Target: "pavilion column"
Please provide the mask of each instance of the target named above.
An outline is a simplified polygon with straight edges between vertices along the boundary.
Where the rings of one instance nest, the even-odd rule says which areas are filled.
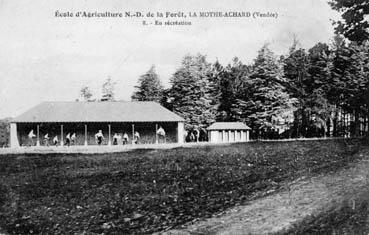
[[[226,142],[225,139],[225,130],[223,130],[222,133],[222,142]]]
[[[19,143],[17,133],[17,124],[15,123],[10,123],[10,147],[13,148],[19,147]]]
[[[183,144],[184,142],[184,122],[178,122],[177,133],[178,137],[177,135],[178,142],[179,144]]]
[[[87,124],[85,124],[85,138],[84,145],[87,146],[88,144],[88,140],[87,142],[88,137],[87,128]]]
[[[135,138],[134,134],[135,130],[134,128],[134,124],[132,124],[132,143],[134,146],[135,142]]]
[[[248,131],[246,130],[244,130],[240,133],[242,133],[241,136],[241,138],[243,142],[247,141],[247,135]]]
[[[158,136],[157,132],[158,128],[158,124],[155,124],[155,143],[158,144]]]
[[[111,124],[109,124],[108,127],[108,136],[109,134],[108,139],[108,146],[111,146]]]
[[[215,142],[221,142],[219,131],[215,130],[211,130],[209,133],[209,141],[214,143]]]
[[[249,132],[250,131],[246,130],[246,141],[249,141]]]
[[[61,138],[60,145],[63,146],[64,146],[63,135],[63,125],[61,125]]]
[[[39,127],[39,123],[37,126],[37,135],[36,146],[40,146],[40,139],[39,136],[40,138]]]
[[[231,130],[228,130],[228,142],[232,142],[231,137]]]

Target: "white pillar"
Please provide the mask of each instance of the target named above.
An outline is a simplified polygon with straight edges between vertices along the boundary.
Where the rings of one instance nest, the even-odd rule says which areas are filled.
[[[60,145],[63,146],[64,146],[63,137],[63,125],[61,125],[61,138]]]
[[[109,124],[108,127],[108,136],[109,134],[108,139],[108,146],[111,146],[111,124]]]
[[[177,133],[177,139],[179,144],[183,144],[184,142],[184,122],[178,122]]]
[[[134,124],[132,124],[132,143],[134,146],[135,142],[134,129]]]
[[[246,133],[246,141],[249,141],[249,130],[247,130]]]
[[[219,131],[210,131],[210,142],[216,143],[217,142],[221,142],[221,140],[219,140]]]
[[[159,125],[155,124],[155,143],[158,144],[158,133],[157,135],[158,126]]]
[[[87,124],[85,124],[85,140],[84,145],[87,146],[88,144],[87,137],[88,139],[87,132]]]
[[[234,131],[235,135],[234,134],[235,138],[235,142],[238,142],[239,141],[238,136],[238,131],[236,130]]]
[[[17,133],[17,124],[15,123],[10,123],[10,147],[13,148],[19,147],[19,143]]]
[[[222,142],[226,142],[225,139],[225,130],[223,130],[222,133]]]
[[[37,135],[36,146],[40,146],[40,136],[39,129],[39,125],[37,125]]]

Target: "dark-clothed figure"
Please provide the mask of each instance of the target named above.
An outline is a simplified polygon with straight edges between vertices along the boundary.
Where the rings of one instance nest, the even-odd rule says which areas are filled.
[[[66,136],[66,143],[64,143],[68,146],[70,146],[71,139],[70,134],[69,132]]]
[[[116,133],[115,133],[113,137],[113,145],[118,145],[118,141],[120,136]]]

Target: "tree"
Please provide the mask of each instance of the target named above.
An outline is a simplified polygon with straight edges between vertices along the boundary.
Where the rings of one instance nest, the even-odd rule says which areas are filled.
[[[342,131],[344,134],[361,135],[362,129],[363,119],[367,119],[368,115],[368,109],[369,75],[369,51],[368,42],[358,45],[355,41],[347,45],[343,44],[339,47],[337,47],[334,53],[332,73],[332,84],[334,84],[334,88],[331,93],[336,97],[338,105],[342,111],[341,119],[343,119],[342,127]],[[364,125],[368,125],[367,120]]]
[[[368,18],[369,12],[369,0],[331,0],[329,3],[332,8],[333,9],[341,13],[342,13],[342,21],[337,21],[333,23],[337,26],[335,28],[336,32],[342,34],[347,38],[352,41],[358,42],[360,44],[365,41],[369,39],[369,22]]]
[[[163,92],[164,88],[156,72],[155,71],[155,66],[153,65],[145,74],[140,76],[138,80],[138,84],[139,85],[135,86],[136,90],[133,94],[131,98],[132,100],[139,101],[154,101],[159,102],[162,100]]]
[[[112,81],[112,79],[110,77],[103,83],[102,88],[102,96],[101,101],[113,101],[115,100],[114,95],[114,87],[116,83]]]
[[[331,53],[328,45],[323,43],[318,43],[308,50],[308,69],[307,69],[310,86],[305,87],[307,88],[306,93],[310,96],[308,100],[309,122],[308,126],[311,136],[330,136],[330,132],[332,120],[332,116],[334,112],[335,108],[329,101],[328,92],[331,88],[332,84],[329,83],[331,75],[332,62]]]
[[[291,97],[295,98],[297,101],[297,108],[294,114],[293,136],[299,137],[326,136],[331,124],[332,107],[328,100],[327,92],[330,88],[329,80],[330,78],[331,60],[329,46],[320,42],[306,52],[305,50],[296,46],[299,42],[295,39],[290,49],[287,57],[283,59],[284,63],[284,71],[286,79],[286,83],[285,85]]]
[[[239,111],[237,108],[237,100],[240,95],[240,90],[244,83],[245,78],[249,76],[249,66],[245,65],[236,57],[234,57],[232,63],[227,66],[220,74],[219,78],[220,86],[220,99],[219,112],[218,119],[222,121],[233,121],[240,120],[240,116]]]
[[[80,97],[85,101],[93,101],[92,99],[93,95],[91,90],[90,87],[86,86],[83,86],[80,91]]]
[[[346,87],[345,86],[344,76],[346,68],[348,67],[347,60],[348,51],[346,45],[344,38],[340,35],[336,34],[333,39],[331,46],[331,57],[332,57],[329,81],[330,86],[327,90],[327,98],[330,104],[334,107],[333,115],[333,136],[342,136],[344,131],[342,119],[345,115],[343,109],[345,106],[345,96],[342,88]]]
[[[196,56],[186,55],[182,61],[181,67],[176,71],[170,80],[171,86],[170,90],[168,93],[168,102],[174,112],[183,117],[186,121],[186,129],[199,128],[207,127],[211,123],[215,121],[214,112],[214,107],[211,103],[211,96],[209,79],[209,75],[211,67],[207,61],[205,55],[197,54]]]
[[[222,120],[221,116],[222,114],[220,110],[221,106],[222,94],[221,88],[222,90],[221,82],[224,71],[224,67],[220,64],[218,60],[213,64],[212,63],[211,68],[208,76],[209,86],[209,91],[210,105],[212,106],[213,116],[218,120]]]
[[[254,134],[256,138],[263,137],[269,137],[281,130],[285,128],[285,120],[289,119],[293,109],[294,100],[290,98],[283,85],[284,79],[282,65],[276,58],[273,52],[265,45],[259,50],[258,55],[252,67],[252,71],[249,77],[245,77],[242,92],[244,97],[238,99],[238,107],[239,113],[255,132]]]
[[[294,48],[294,44],[288,55],[284,60],[284,73],[286,80],[285,85],[290,96],[297,100],[297,108],[294,114],[294,126],[293,128],[295,132],[294,135],[297,137],[306,136],[308,127],[308,108],[309,96],[307,87],[310,85],[310,81],[308,77],[308,58],[307,54],[304,49],[300,49]]]

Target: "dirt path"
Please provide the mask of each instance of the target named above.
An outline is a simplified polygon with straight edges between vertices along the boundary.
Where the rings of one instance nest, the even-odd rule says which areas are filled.
[[[323,210],[333,203],[343,201],[343,195],[351,195],[354,197],[355,191],[359,191],[362,187],[369,185],[369,152],[362,153],[366,157],[358,163],[354,164],[349,168],[333,174],[304,179],[289,185],[290,190],[286,189],[279,193],[255,200],[250,201],[248,205],[239,206],[231,209],[221,216],[212,218],[189,225],[184,230],[174,230],[163,233],[169,235],[200,234],[267,234],[279,231],[288,227],[293,223],[303,219],[304,217]]]

